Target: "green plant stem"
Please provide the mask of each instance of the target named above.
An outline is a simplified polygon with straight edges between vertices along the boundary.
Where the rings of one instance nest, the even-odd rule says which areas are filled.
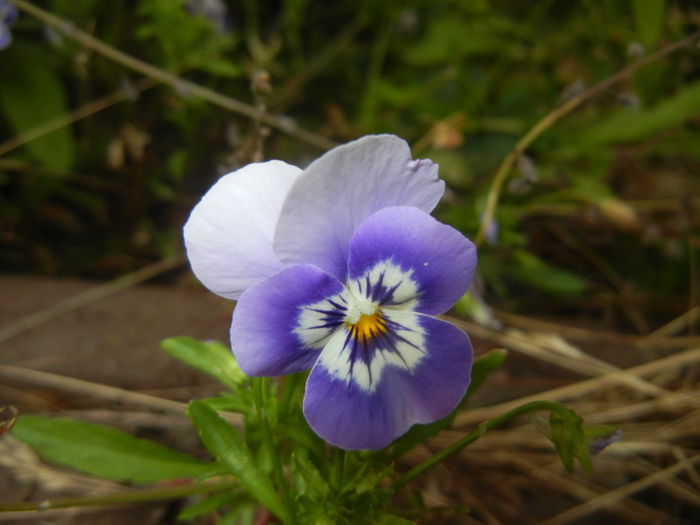
[[[235,488],[241,486],[236,482],[223,482],[221,483],[204,483],[138,490],[126,491],[108,495],[103,495],[92,497],[81,497],[46,500],[39,502],[0,503],[0,512],[25,511],[38,511],[43,510],[106,505],[175,499],[185,496],[202,493],[217,492]]]
[[[280,414],[286,415],[290,413],[293,405],[301,377],[299,373],[284,376],[281,392],[279,406]]]
[[[344,478],[344,474],[346,457],[346,451],[342,449],[334,447],[333,450],[333,456],[334,464],[333,462],[332,480],[332,484],[339,490],[341,490]]]
[[[546,410],[564,415],[569,413],[570,410],[555,402],[544,400],[540,400],[527,403],[511,410],[493,419],[483,423],[473,431],[451,445],[442,450],[432,457],[415,466],[391,485],[392,490],[398,490],[426,471],[440,463],[492,430],[517,417],[530,412]]]
[[[253,378],[253,389],[255,400],[256,410],[260,423],[264,443],[268,450],[271,456],[274,474],[279,490],[282,501],[287,511],[287,515],[290,525],[296,525],[296,510],[293,500],[290,495],[287,482],[285,477],[280,459],[276,449],[269,422],[267,415],[265,399],[265,384],[266,378]]]
[[[700,37],[700,31],[697,31],[686,38],[668,45],[653,53],[633,63],[580,94],[569,99],[548,113],[529,130],[527,134],[519,140],[497,169],[488,192],[486,203],[479,229],[474,241],[476,245],[480,246],[493,219],[503,185],[520,155],[543,133],[552,126],[561,118],[599,93],[603,92],[616,83],[628,77],[643,66],[656,61],[680,49],[687,47]]]

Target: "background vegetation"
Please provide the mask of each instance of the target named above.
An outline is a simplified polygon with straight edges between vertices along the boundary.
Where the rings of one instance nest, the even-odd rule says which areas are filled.
[[[218,176],[255,160],[278,158],[302,167],[333,145],[367,134],[388,132],[404,137],[418,156],[436,159],[449,189],[436,215],[481,242],[476,295],[463,299],[451,320],[467,330],[480,354],[488,347],[515,351],[489,381],[490,392],[456,415],[453,426],[428,440],[397,467],[405,470],[450,445],[482,423],[536,397],[567,402],[589,422],[620,426],[623,439],[596,459],[596,476],[562,474],[548,441],[530,425],[514,425],[487,437],[468,456],[454,456],[449,477],[440,472],[397,500],[408,517],[434,522],[535,523],[567,523],[605,508],[619,523],[694,523],[698,521],[698,320],[700,316],[700,4],[681,0],[518,1],[488,0],[315,0],[125,0],[117,3],[94,0],[0,0],[0,272],[108,279],[145,267],[137,279],[120,280],[83,297],[102,299],[182,261],[181,228],[191,208]],[[57,309],[0,327],[0,344],[66,310]],[[27,377],[42,385],[41,372],[0,364],[0,375]],[[1,459],[20,472],[27,464],[12,447]],[[113,408],[114,400],[91,383],[88,394]],[[165,400],[151,396],[154,414]],[[163,432],[185,435],[169,422]],[[18,19],[9,11],[12,2],[21,7]],[[55,374],[49,383],[70,387]],[[188,271],[168,273],[193,281]],[[85,304],[68,298],[69,310]],[[14,358],[16,339],[5,350]],[[125,353],[115,346],[98,351]]]
[[[516,141],[552,108],[649,53],[694,31],[700,14],[693,2],[635,1],[566,2],[553,0],[521,2],[439,0],[406,2],[343,1],[330,4],[306,0],[222,2],[159,0],[113,2],[53,0],[37,3],[109,45],[161,69],[281,117],[277,127],[296,125],[339,143],[367,133],[392,132],[412,142],[416,155],[436,159],[450,188],[439,215],[474,237],[494,172]],[[192,95],[186,84],[174,89],[138,73],[25,13],[12,28],[13,43],[1,52],[0,129],[0,259],[3,271],[109,277],[178,251],[182,218],[217,176],[250,161],[259,149],[260,123]],[[546,131],[519,159],[505,189],[481,256],[480,268],[489,298],[507,308],[574,309],[594,317],[622,318],[625,329],[645,332],[651,319],[668,319],[688,308],[690,279],[697,281],[697,256],[700,81],[697,47],[693,46],[640,69]],[[271,128],[264,131],[264,158],[280,158],[302,165],[319,154],[319,142]],[[58,118],[71,119],[45,129]]]

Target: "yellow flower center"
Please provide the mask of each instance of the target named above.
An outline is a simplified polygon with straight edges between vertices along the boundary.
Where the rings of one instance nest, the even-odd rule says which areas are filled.
[[[377,310],[372,315],[362,314],[356,323],[352,324],[348,323],[348,327],[352,336],[361,342],[364,343],[376,336],[386,333],[387,330],[385,322],[379,310]]]

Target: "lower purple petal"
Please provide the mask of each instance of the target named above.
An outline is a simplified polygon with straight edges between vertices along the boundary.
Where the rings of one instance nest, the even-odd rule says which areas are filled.
[[[310,368],[318,357],[321,347],[304,338],[304,333],[300,333],[300,318],[306,305],[313,305],[337,294],[343,289],[342,284],[313,265],[296,265],[283,270],[265,280],[250,287],[242,294],[234,310],[231,328],[231,343],[232,349],[243,371],[250,376],[269,376],[289,374]]]
[[[391,318],[407,326],[419,323],[424,332],[425,354],[413,367],[404,367],[394,364],[386,365],[377,378],[378,383],[374,389],[363,388],[362,383],[340,375],[324,363],[331,362],[325,355],[316,363],[308,379],[304,401],[304,414],[312,429],[325,440],[338,447],[351,450],[364,449],[379,449],[387,446],[416,423],[426,424],[446,416],[456,407],[464,395],[470,380],[472,360],[472,346],[466,334],[450,323],[428,316],[411,312],[391,312]],[[333,338],[345,337],[340,330]],[[332,341],[327,348],[335,346]]]

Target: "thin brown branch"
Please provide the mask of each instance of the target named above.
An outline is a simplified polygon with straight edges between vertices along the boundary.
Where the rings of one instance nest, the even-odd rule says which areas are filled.
[[[615,503],[619,501],[623,498],[641,491],[671,477],[675,476],[679,472],[699,462],[700,460],[700,453],[688,459],[677,463],[670,467],[650,475],[591,499],[584,503],[568,510],[542,522],[542,525],[555,525],[571,523],[576,520]]]
[[[26,368],[0,364],[0,376],[8,379],[24,381],[64,391],[96,398],[107,401],[145,408],[150,410],[184,416],[188,404],[180,402],[122,389],[115,387],[60,375]],[[237,425],[242,424],[242,417],[237,414],[222,412],[221,415],[230,422]]]
[[[133,94],[125,89],[120,89],[110,94],[90,102],[82,106],[69,114],[61,116],[57,118],[41,124],[25,131],[20,135],[0,144],[0,156],[4,155],[15,149],[65,126],[67,126],[110,107],[118,103],[129,99]],[[135,92],[140,93],[156,85],[158,82],[151,80],[145,80],[135,87]]]
[[[685,352],[617,372],[610,373],[596,378],[578,382],[573,384],[523,397],[496,405],[468,410],[457,415],[455,425],[460,427],[472,424],[477,424],[494,417],[523,404],[536,400],[545,399],[556,401],[560,401],[587,394],[600,389],[607,385],[617,383],[622,375],[640,377],[696,363],[700,360],[700,347]]]
[[[274,115],[260,112],[256,107],[190,81],[183,79],[178,76],[123,52],[79,29],[71,22],[55,15],[25,0],[11,0],[21,9],[72,39],[101,55],[123,66],[138,72],[150,78],[168,85],[174,88],[180,93],[197,96],[213,104],[252,119],[258,119],[264,124],[279,130],[295,138],[324,150],[333,147],[334,143],[324,136],[311,132],[300,127],[289,117]]]

